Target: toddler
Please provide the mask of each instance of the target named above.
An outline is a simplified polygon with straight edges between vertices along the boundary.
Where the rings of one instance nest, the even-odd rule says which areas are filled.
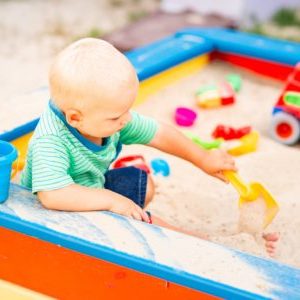
[[[226,152],[219,150],[208,151],[200,148],[172,126],[160,123],[153,119],[139,114],[131,110],[137,94],[139,83],[135,70],[126,57],[110,44],[100,39],[84,38],[70,45],[57,56],[50,69],[49,80],[51,99],[39,122],[29,145],[25,168],[21,178],[21,184],[33,191],[46,208],[67,211],[83,211],[106,210],[142,221],[148,222],[190,234],[195,234],[171,225],[145,211],[154,194],[154,185],[152,179],[143,170],[131,167],[109,170],[109,166],[116,158],[120,152],[123,144],[144,144],[189,161],[207,174],[226,181],[222,170],[236,170],[234,160]],[[273,248],[273,240],[268,248]]]

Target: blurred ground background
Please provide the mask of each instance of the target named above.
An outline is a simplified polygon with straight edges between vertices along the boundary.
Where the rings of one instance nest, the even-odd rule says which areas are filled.
[[[247,27],[242,27],[243,30],[272,37],[290,40],[291,41],[300,42],[300,9],[295,9],[283,8],[275,12],[269,20],[264,22],[260,22],[254,19],[251,26]],[[299,8],[300,6],[300,0],[299,2]]]
[[[127,50],[136,45],[143,44],[159,38],[177,30],[183,26],[199,25],[206,26],[225,26],[234,27],[239,25],[240,20],[234,20],[235,15],[228,15],[222,16],[216,8],[220,9],[218,5],[213,6],[212,3],[220,1],[201,1],[201,3],[210,3],[210,10],[199,6],[200,1],[162,0],[27,0],[0,0],[0,80],[1,84],[0,97],[0,111],[8,108],[5,103],[16,96],[47,85],[47,70],[53,56],[62,48],[69,43],[81,37],[89,36],[96,37],[102,36],[113,42],[123,50]],[[300,41],[300,10],[290,9],[280,9],[271,21],[263,22],[252,15],[248,17],[247,26],[241,25],[242,29],[258,33],[281,37]],[[240,14],[238,5],[233,6],[236,10],[236,17]],[[234,0],[242,4],[242,0]],[[193,3],[199,7],[191,6]]]
[[[0,79],[1,85],[0,104],[10,98],[47,84],[47,70],[52,57],[64,46],[80,37],[89,36],[97,37],[121,28],[142,16],[152,12],[158,8],[159,2],[151,0],[140,1],[136,0],[125,1],[119,0],[106,0],[102,1],[96,0],[18,0],[6,1],[0,0],[0,34],[1,38],[0,49]]]

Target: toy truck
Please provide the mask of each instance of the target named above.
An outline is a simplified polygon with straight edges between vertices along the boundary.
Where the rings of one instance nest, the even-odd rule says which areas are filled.
[[[287,80],[284,88],[278,100],[273,109],[271,125],[271,134],[274,139],[279,142],[286,145],[291,145],[295,144],[299,141],[300,137],[300,61],[295,67],[293,71],[289,76]]]

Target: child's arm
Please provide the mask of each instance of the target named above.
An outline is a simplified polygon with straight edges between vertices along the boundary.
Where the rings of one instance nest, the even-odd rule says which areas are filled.
[[[99,189],[77,185],[70,174],[70,170],[74,162],[70,154],[70,150],[63,139],[58,136],[52,135],[45,135],[35,140],[31,145],[31,173],[25,172],[23,181],[31,183],[32,192],[37,194],[41,202],[46,208],[58,210],[75,211],[107,210],[140,220],[149,221],[148,215],[141,208],[128,198],[103,188]]]
[[[236,170],[235,164],[233,158],[228,154],[224,151],[220,150],[208,150],[202,149],[193,142],[183,134],[175,128],[169,125],[161,123],[153,139],[148,145],[170,154],[174,155],[188,161],[192,163],[196,166],[200,168],[205,172],[222,180],[225,182],[228,182],[223,174],[222,170]]]
[[[70,185],[59,189],[48,191],[42,191],[38,192],[38,197],[43,205],[44,206],[49,209],[69,211],[83,211],[106,210],[119,214],[148,222],[149,222],[149,218],[146,212],[144,211],[130,199],[106,189],[99,189],[82,186],[75,184]]]

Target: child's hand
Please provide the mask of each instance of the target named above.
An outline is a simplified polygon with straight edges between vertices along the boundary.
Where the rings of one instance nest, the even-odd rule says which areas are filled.
[[[228,181],[225,177],[223,173],[224,170],[229,170],[236,171],[235,163],[232,157],[226,152],[222,150],[213,150],[207,151],[195,144],[194,142],[172,126],[164,124],[160,124],[157,132],[154,137],[148,145],[167,153],[174,155],[190,162],[200,168],[205,172],[210,175],[218,178],[223,181],[228,183]]]
[[[125,197],[118,197],[118,199],[115,199],[112,204],[110,211],[119,214],[129,217],[131,217],[137,220],[144,221],[148,223],[150,222],[148,214],[140,207],[131,200]]]
[[[203,160],[201,162],[201,169],[208,174],[217,178],[227,183],[228,183],[228,181],[224,175],[223,172],[225,170],[229,170],[236,171],[237,169],[234,162],[233,157],[226,152],[222,150],[216,150],[218,149],[214,150],[207,151],[207,153]]]

